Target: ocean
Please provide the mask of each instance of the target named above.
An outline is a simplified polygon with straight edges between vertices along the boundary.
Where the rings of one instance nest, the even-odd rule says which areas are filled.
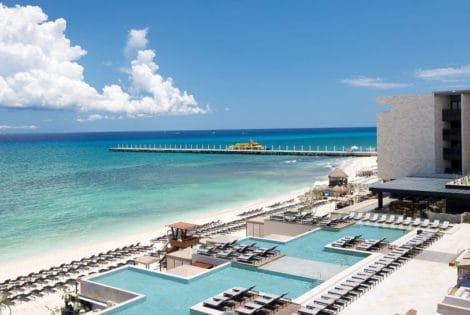
[[[111,152],[107,148],[121,144],[176,145],[183,144],[223,146],[252,139],[269,147],[322,147],[326,146],[339,148],[355,146],[376,147],[376,128],[331,128],[327,129],[296,129],[134,132],[0,135],[0,262],[70,247],[120,235],[160,226],[173,220],[182,220],[189,215],[239,206],[253,200],[268,198],[325,181],[330,170],[342,162],[343,158],[231,155],[121,153]]]

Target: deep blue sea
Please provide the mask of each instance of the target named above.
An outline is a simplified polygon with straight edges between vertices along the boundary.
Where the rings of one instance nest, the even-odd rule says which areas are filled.
[[[271,156],[131,153],[110,152],[107,148],[121,144],[176,145],[183,144],[223,146],[252,139],[270,147],[327,147],[376,146],[376,128],[342,128],[335,129],[216,130],[212,131],[124,132],[100,133],[0,135],[0,261],[22,257],[73,246],[154,227],[201,212],[215,211],[244,204],[251,200],[267,198],[312,185],[317,181],[324,181],[332,167],[344,161],[339,158]]]

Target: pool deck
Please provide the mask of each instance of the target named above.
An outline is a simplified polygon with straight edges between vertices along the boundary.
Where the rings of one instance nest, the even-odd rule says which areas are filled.
[[[404,314],[411,309],[417,310],[419,314],[437,314],[437,304],[441,302],[451,287],[455,286],[457,279],[457,272],[455,268],[449,266],[448,263],[459,250],[470,247],[470,224],[457,224],[436,242],[432,244],[417,256],[386,278],[379,284],[343,310],[340,314],[350,315],[359,314]]]

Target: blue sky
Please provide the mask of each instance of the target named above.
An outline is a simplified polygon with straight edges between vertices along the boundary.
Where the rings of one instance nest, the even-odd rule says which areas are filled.
[[[83,1],[3,1],[4,14],[17,22],[20,12],[4,9],[15,5],[36,5],[53,22],[60,18],[66,20],[66,30],[54,32],[45,40],[37,36],[22,36],[22,29],[0,30],[0,47],[3,51],[19,47],[9,37],[18,38],[22,45],[36,46],[45,50],[62,35],[71,42],[68,49],[59,44],[35,64],[27,53],[3,56],[0,49],[0,76],[12,89],[11,94],[0,96],[0,132],[52,132],[83,131],[205,129],[374,126],[377,108],[375,98],[380,95],[426,93],[436,90],[470,88],[470,18],[470,1],[158,1]],[[23,88],[24,80],[11,81],[20,72],[30,73],[29,88]],[[35,12],[20,15],[27,23],[42,24],[33,18]],[[103,93],[102,88],[113,86],[112,93]],[[58,58],[68,59],[56,68]],[[72,47],[79,46],[84,53],[76,52]],[[60,49],[68,51],[63,58]],[[36,67],[45,73],[39,75]],[[116,100],[123,100],[118,107]],[[45,29],[38,28],[39,35]]]

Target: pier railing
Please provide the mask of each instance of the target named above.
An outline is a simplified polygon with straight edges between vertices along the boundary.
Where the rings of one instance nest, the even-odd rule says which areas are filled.
[[[351,150],[344,146],[334,146],[290,145],[277,145],[267,146],[260,150],[244,149],[235,150],[229,149],[229,145],[205,144],[120,144],[108,150],[118,152],[136,152],[159,153],[193,153],[216,154],[241,154],[264,155],[288,155],[325,156],[377,156],[376,148],[371,146],[367,147],[358,146],[357,149]]]

